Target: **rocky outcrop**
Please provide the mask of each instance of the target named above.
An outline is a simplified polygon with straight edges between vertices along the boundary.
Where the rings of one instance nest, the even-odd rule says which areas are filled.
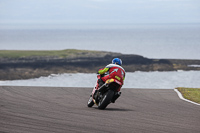
[[[32,56],[34,57],[18,58],[0,58],[0,80],[6,80],[23,79],[34,78],[42,76],[47,76],[51,74],[68,73],[77,73],[75,72],[90,73],[97,72],[98,69],[102,68],[106,65],[110,63],[113,58],[117,57],[121,58],[123,62],[123,66],[127,72],[142,71],[165,71],[188,70],[200,70],[200,67],[191,67],[188,65],[200,65],[200,60],[186,60],[164,59],[152,59],[146,58],[142,56],[136,55],[128,55],[117,53],[109,53],[111,52],[105,53],[105,51],[102,55],[98,55],[71,57],[63,58],[52,56],[54,57],[46,56],[41,57]]]

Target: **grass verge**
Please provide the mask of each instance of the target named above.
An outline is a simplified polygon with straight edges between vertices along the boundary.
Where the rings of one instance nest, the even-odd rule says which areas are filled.
[[[95,54],[100,53],[102,52],[95,51],[83,50],[68,49],[66,49],[68,50],[48,50],[50,51],[46,50],[47,51],[43,50],[44,51],[40,50],[34,50],[36,51],[32,50],[0,50],[0,58],[23,58],[32,57],[36,56],[34,57],[47,56],[51,56],[56,57],[54,56],[61,58],[71,57],[78,56],[91,56],[91,54]]]
[[[189,100],[200,104],[200,88],[189,88],[180,87],[176,88],[182,95],[184,98]]]

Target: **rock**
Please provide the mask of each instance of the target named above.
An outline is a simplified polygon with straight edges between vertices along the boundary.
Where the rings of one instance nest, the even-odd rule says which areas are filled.
[[[125,54],[106,52],[91,53],[89,52],[84,52],[79,55],[75,55],[67,57],[47,56],[35,56],[15,58],[11,58],[1,57],[0,60],[0,80],[9,80],[22,79],[37,78],[41,76],[47,76],[51,74],[71,73],[75,73],[79,72],[84,73],[96,73],[98,69],[105,67],[107,64],[111,63],[112,59],[117,57],[122,59],[123,63],[123,66],[127,72],[142,71],[165,71],[188,70],[200,70],[200,67],[189,67],[189,65],[200,65],[200,60],[189,60],[167,59],[152,59],[146,58],[142,56],[136,55]]]

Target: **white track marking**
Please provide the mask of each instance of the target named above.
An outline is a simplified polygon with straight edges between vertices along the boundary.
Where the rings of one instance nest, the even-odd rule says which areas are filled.
[[[196,105],[200,105],[200,104],[197,103],[186,99],[184,98],[183,97],[181,93],[176,89],[173,90],[178,94],[179,98],[183,100],[191,103]]]

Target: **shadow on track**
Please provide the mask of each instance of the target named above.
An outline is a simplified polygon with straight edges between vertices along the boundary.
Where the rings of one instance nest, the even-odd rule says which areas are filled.
[[[115,108],[107,108],[102,111],[133,111],[135,110],[127,109]],[[97,108],[99,107],[92,107],[95,109],[101,110]]]

